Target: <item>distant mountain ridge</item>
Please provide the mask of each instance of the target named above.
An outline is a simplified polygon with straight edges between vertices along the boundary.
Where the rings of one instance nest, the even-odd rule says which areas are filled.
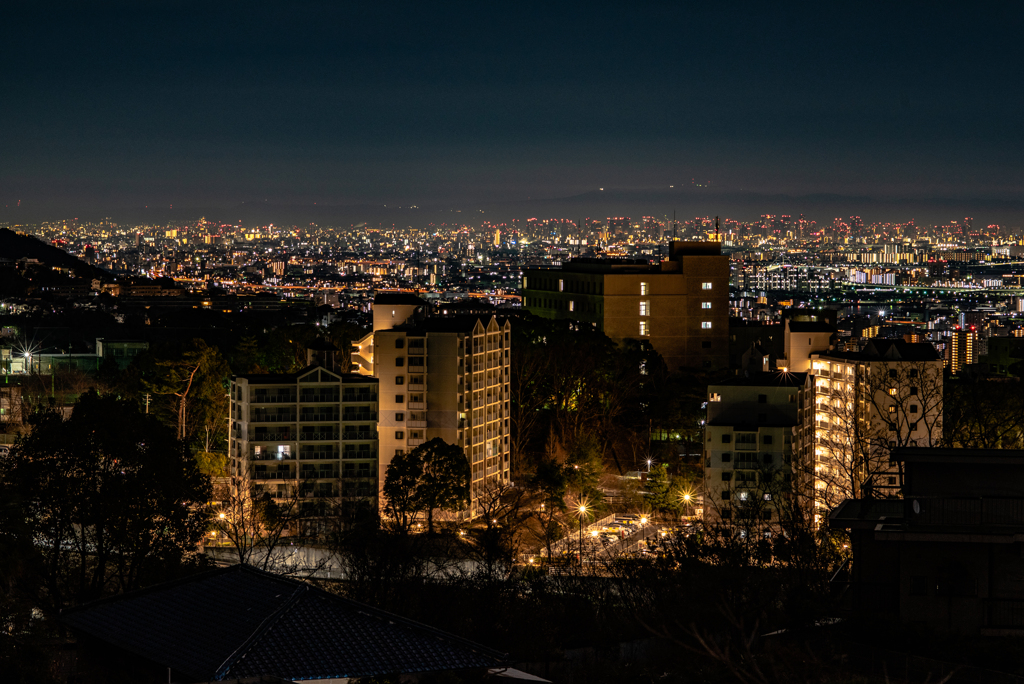
[[[90,265],[78,258],[59,248],[44,242],[36,237],[17,233],[9,229],[0,228],[0,258],[16,261],[24,258],[35,259],[48,266],[53,267],[67,268],[73,271],[76,276],[89,279],[96,278],[103,280],[113,280],[112,275],[107,271]]]

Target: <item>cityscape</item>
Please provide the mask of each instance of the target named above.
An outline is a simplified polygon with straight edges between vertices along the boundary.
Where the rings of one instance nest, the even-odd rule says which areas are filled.
[[[654,6],[421,6],[389,1],[375,5],[312,2],[245,7],[161,3],[13,8],[3,49],[6,102],[0,117],[0,469],[0,680],[14,684],[186,683],[465,684],[500,682],[691,684],[1024,682],[1024,209],[1019,96],[1011,94],[1023,61],[1019,8],[823,8],[814,15],[792,9]]]

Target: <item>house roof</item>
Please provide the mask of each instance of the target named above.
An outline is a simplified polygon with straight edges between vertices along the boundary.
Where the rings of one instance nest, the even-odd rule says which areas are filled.
[[[740,386],[774,388],[802,388],[805,382],[808,373],[781,371],[754,373],[748,376],[738,376],[725,379],[709,386],[709,391],[718,386]]]
[[[279,577],[241,564],[95,602],[65,612],[61,618],[69,627],[198,680],[214,681],[247,677],[274,676],[290,680],[356,677],[494,667],[504,662],[504,655],[465,639],[326,592],[299,581]]]

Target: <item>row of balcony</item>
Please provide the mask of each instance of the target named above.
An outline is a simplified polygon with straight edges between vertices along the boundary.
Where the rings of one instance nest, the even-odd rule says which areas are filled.
[[[256,404],[289,403],[339,403],[339,399],[343,403],[356,403],[375,402],[379,399],[377,393],[360,393],[340,395],[336,393],[319,393],[298,395],[291,393],[261,395],[252,397],[249,403]]]
[[[342,432],[327,430],[295,432],[285,431],[249,432],[247,437],[248,441],[272,442],[317,441],[358,440],[377,440],[377,430],[368,431]],[[241,435],[236,433],[235,438],[241,438]]]

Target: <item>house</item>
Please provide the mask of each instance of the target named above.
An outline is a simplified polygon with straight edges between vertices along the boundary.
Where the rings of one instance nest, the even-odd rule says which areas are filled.
[[[903,499],[851,499],[842,503],[829,516],[830,527],[849,531],[853,556],[849,590],[853,615],[868,619],[895,618],[906,624],[948,634],[1024,635],[1024,451],[929,448],[894,449],[893,458],[904,470]]]
[[[79,681],[196,682],[273,678],[341,683],[355,678],[391,675],[413,675],[432,672],[484,671],[501,666],[506,656],[483,646],[436,629],[321,590],[299,581],[280,577],[243,565],[235,565],[83,605],[63,613],[61,619],[79,639]]]

